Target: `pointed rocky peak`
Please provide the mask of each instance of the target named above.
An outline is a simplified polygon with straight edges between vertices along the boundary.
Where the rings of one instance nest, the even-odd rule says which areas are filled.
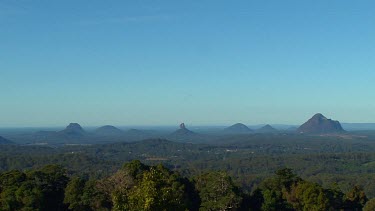
[[[316,114],[306,122],[298,128],[298,132],[303,133],[315,133],[319,134],[334,133],[339,133],[344,132],[344,131],[341,125],[338,121],[332,120],[327,118],[323,115],[319,113],[317,114]]]
[[[264,126],[257,130],[257,132],[264,133],[275,133],[279,131],[271,126],[271,125],[268,124]]]
[[[172,135],[188,135],[195,134],[195,133],[186,128],[185,124],[183,123],[181,123],[179,127],[181,128],[172,133]]]
[[[225,132],[236,133],[247,133],[253,131],[245,125],[241,123],[237,123],[233,125],[224,129]]]

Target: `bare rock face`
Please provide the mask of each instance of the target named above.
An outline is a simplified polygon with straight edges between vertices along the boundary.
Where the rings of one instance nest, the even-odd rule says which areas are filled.
[[[316,114],[305,123],[299,127],[297,131],[300,133],[325,134],[334,133],[340,133],[345,132],[342,127],[339,121],[332,120],[327,118],[321,114],[319,113],[317,114]]]
[[[186,127],[184,123],[181,123],[180,125],[180,129],[186,129]]]

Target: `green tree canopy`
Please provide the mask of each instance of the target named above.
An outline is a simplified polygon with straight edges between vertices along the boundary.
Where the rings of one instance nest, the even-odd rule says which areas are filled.
[[[322,211],[329,210],[330,207],[329,198],[326,194],[324,189],[320,185],[310,182],[302,181],[294,185],[293,185],[290,192],[286,194],[289,203],[291,203],[294,209],[304,211]]]
[[[229,176],[224,172],[216,172],[212,171],[198,176],[194,178],[195,185],[199,193],[201,200],[201,206],[200,210],[234,210],[239,208],[242,200],[242,196],[240,191],[238,187],[234,184],[230,176]]]
[[[68,181],[68,177],[66,175],[66,171],[61,166],[53,165],[48,165],[40,169],[29,171],[25,173],[18,171],[12,171],[4,173],[0,175],[0,185],[1,189],[0,200],[0,210],[65,210],[65,206],[63,203],[64,195],[64,191]]]
[[[346,208],[361,209],[366,203],[368,199],[362,188],[358,186],[354,186],[350,191],[346,193],[345,198],[345,206]]]
[[[365,204],[365,206],[363,207],[363,211],[374,211],[375,209],[375,198],[374,198],[370,200]]]
[[[99,185],[101,189],[108,193],[111,199],[114,210],[178,210],[193,209],[194,205],[191,202],[194,194],[188,191],[194,191],[194,189],[188,189],[190,186],[189,181],[181,177],[178,173],[170,171],[162,165],[152,166],[147,166],[138,161],[134,161],[125,164],[122,169],[109,178],[105,180]]]

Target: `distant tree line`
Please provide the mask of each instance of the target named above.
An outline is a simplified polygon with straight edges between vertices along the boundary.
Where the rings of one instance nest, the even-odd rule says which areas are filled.
[[[4,172],[0,174],[0,210],[75,210],[79,211],[102,210],[200,210],[206,211],[221,210],[262,210],[266,211],[279,210],[301,210],[305,211],[318,210],[374,210],[375,204],[375,199],[369,200],[363,190],[357,186],[352,187],[348,192],[342,192],[335,183],[329,189],[315,183],[304,180],[293,173],[292,169],[286,168],[276,171],[274,175],[264,180],[253,192],[249,193],[239,187],[225,171],[209,171],[187,178],[174,171],[170,170],[161,164],[152,166],[146,165],[136,160],[124,164],[116,173],[101,179],[90,179],[86,177],[68,176],[67,170],[57,165],[48,165],[41,168],[24,171],[14,170]]]

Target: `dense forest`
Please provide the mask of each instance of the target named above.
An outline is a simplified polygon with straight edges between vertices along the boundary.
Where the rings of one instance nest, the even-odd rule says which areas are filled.
[[[369,211],[375,197],[375,144],[371,131],[365,135],[358,133],[342,134],[338,136],[326,135],[304,135],[284,132],[276,133],[225,134],[205,136],[205,142],[200,136],[188,134],[185,140],[157,138],[135,141],[119,138],[112,142],[101,143],[103,139],[110,141],[111,137],[95,139],[96,136],[89,136],[91,142],[77,143],[58,143],[51,139],[51,143],[33,143],[17,142],[0,144],[1,202],[2,210],[148,210],[283,210],[361,210],[364,206]],[[214,188],[220,184],[226,188],[220,191]]]
[[[343,193],[335,183],[329,188],[324,188],[320,185],[303,179],[295,174],[291,169],[286,168],[278,170],[272,176],[267,178],[251,193],[240,188],[225,171],[210,171],[188,178],[184,177],[177,172],[170,170],[161,164],[153,166],[146,165],[136,160],[124,164],[117,172],[100,179],[88,179],[87,177],[69,176],[67,170],[57,165],[48,165],[41,168],[25,171],[13,170],[0,173],[0,210],[7,210],[138,210],[282,210],[362,210],[375,210],[375,199],[369,200],[363,190],[357,186],[352,187],[349,191]]]

